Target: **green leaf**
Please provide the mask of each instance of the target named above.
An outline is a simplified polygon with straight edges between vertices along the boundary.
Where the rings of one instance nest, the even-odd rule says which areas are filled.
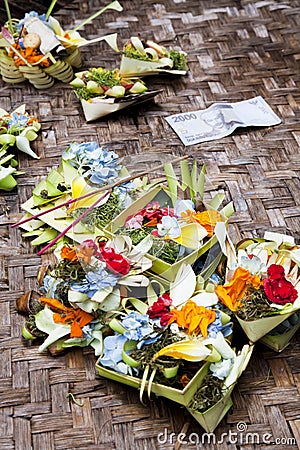
[[[0,174],[0,190],[9,191],[15,188],[17,184],[17,183],[13,176],[9,174],[4,178],[1,179],[1,171]]]
[[[187,160],[182,160],[181,162],[180,160],[181,173],[182,187],[181,185],[182,190],[184,190],[188,187],[190,189],[192,185],[191,175],[190,172],[188,162]]]
[[[23,152],[36,159],[40,159],[38,155],[36,155],[30,147],[30,145],[28,139],[23,136],[16,136],[16,145],[19,150]]]
[[[16,136],[14,136],[10,134],[4,134],[0,135],[0,144],[6,145],[4,144],[13,145],[14,145],[16,141]]]
[[[92,337],[94,338],[90,344],[94,349],[95,351],[95,356],[99,356],[102,354],[103,350],[103,336],[101,331],[99,330],[94,330],[92,333]]]
[[[164,165],[164,169],[166,176],[167,181],[169,190],[170,192],[173,205],[175,205],[177,198],[177,193],[178,181],[172,165],[171,163],[168,163]]]
[[[201,171],[199,175],[198,182],[197,191],[201,199],[202,200],[203,200],[204,194],[205,176],[206,172],[206,165],[203,165]]]
[[[216,209],[218,209],[225,197],[225,195],[223,194],[216,194],[208,204],[211,208]]]
[[[94,302],[101,303],[113,292],[113,288],[112,285],[101,290],[96,291],[96,293],[92,296],[91,300]]]
[[[71,329],[70,325],[66,325],[61,323],[55,323],[53,317],[53,312],[46,306],[45,308],[35,315],[35,322],[38,329],[49,335],[44,342],[39,348],[39,352],[43,351],[50,345],[55,342],[59,339],[69,334]]]
[[[20,135],[21,136],[22,136],[29,140],[27,141],[32,141],[36,139],[38,136],[33,127],[28,127],[22,131]]]
[[[198,183],[198,172],[197,161],[195,158],[193,165],[191,175],[192,185],[190,191],[190,196],[193,201],[197,193]]]
[[[113,1],[113,2],[106,6],[89,17],[83,21],[72,30],[75,31],[79,29],[89,23],[101,14],[106,10],[108,9],[112,9],[118,11],[122,11],[123,9],[119,2],[117,1]]]
[[[37,246],[42,244],[47,243],[51,241],[59,234],[58,231],[57,231],[52,228],[48,228],[40,234],[37,238],[30,242],[32,246]]]
[[[78,172],[76,168],[75,168],[67,161],[63,159],[62,158],[61,166],[60,164],[59,170],[62,169],[62,173],[60,172],[62,175],[65,181],[66,182],[71,186],[73,179],[77,177],[78,176]]]

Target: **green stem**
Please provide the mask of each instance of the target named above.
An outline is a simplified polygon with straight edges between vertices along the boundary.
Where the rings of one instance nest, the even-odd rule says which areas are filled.
[[[57,1],[58,0],[52,0],[52,1],[47,11],[46,16],[47,21],[49,17]]]
[[[4,0],[6,12],[7,13],[8,23],[9,31],[10,31],[12,35],[14,31],[13,29],[12,20],[9,6],[8,1],[9,0]]]
[[[88,18],[84,20],[72,30],[75,31],[76,31],[83,26],[89,23],[105,11],[105,10],[110,9],[122,10],[122,8],[118,1],[115,1],[98,11]]]

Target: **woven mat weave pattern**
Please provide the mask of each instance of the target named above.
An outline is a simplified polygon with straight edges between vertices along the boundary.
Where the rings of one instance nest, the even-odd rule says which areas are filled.
[[[234,390],[232,409],[216,430],[215,442],[201,441],[203,430],[180,406],[158,398],[142,406],[135,390],[97,376],[95,370],[95,358],[92,351],[79,349],[55,358],[37,351],[37,346],[26,343],[20,336],[24,318],[15,311],[15,299],[36,285],[36,276],[39,266],[48,262],[49,254],[39,258],[29,242],[22,238],[20,230],[10,228],[21,216],[20,204],[30,197],[33,188],[59,161],[62,152],[71,141],[95,140],[124,156],[124,162],[133,171],[145,170],[155,164],[189,153],[206,165],[210,189],[225,193],[227,201],[233,200],[236,212],[230,220],[229,230],[234,241],[251,236],[263,236],[264,231],[269,230],[293,235],[299,244],[300,216],[300,176],[299,65],[300,56],[299,21],[300,5],[298,0],[275,1],[193,0],[122,0],[123,13],[108,11],[83,28],[82,35],[88,39],[118,31],[120,45],[130,37],[139,33],[164,45],[184,49],[188,53],[189,71],[185,77],[153,77],[147,81],[151,88],[163,90],[156,100],[89,124],[85,122],[81,107],[69,86],[58,83],[46,91],[38,91],[28,84],[9,86],[0,81],[0,105],[9,112],[22,103],[26,103],[27,110],[41,119],[42,131],[32,146],[41,158],[37,161],[19,154],[19,168],[26,173],[18,178],[18,189],[0,196],[0,326],[1,351],[0,378],[0,450],[71,450],[79,449],[102,450],[179,449],[178,434],[186,433],[181,449],[194,448],[244,450],[259,448],[251,441],[246,443],[237,426],[241,421],[247,425],[247,432],[260,434],[260,450],[290,450],[300,448],[300,342],[298,333],[282,353],[276,353],[261,345],[256,346],[253,358]],[[261,94],[283,121],[277,127],[237,129],[230,137],[185,148],[164,118],[171,114],[205,108],[217,101],[241,101]],[[97,11],[104,2],[88,0],[72,2],[54,15],[68,28]],[[115,68],[121,57],[102,43],[82,49],[85,67]],[[228,433],[238,431],[237,443],[228,440]],[[80,406],[67,397],[69,393],[73,394]],[[227,433],[227,440],[221,442],[222,433]]]

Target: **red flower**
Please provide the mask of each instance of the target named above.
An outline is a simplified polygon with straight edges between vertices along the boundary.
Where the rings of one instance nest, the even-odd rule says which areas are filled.
[[[278,304],[284,305],[288,303],[294,303],[298,296],[298,292],[294,287],[291,282],[286,279],[285,276],[284,268],[279,265],[274,264],[269,267],[267,272],[268,276],[264,281],[264,291],[269,301]]]
[[[125,225],[129,226],[131,229],[130,223],[134,217],[143,218],[143,223],[140,225],[151,226],[155,226],[161,222],[162,217],[168,215],[172,217],[174,216],[174,209],[167,207],[160,207],[158,202],[154,201],[149,203],[146,207],[140,210],[135,214],[127,217]]]
[[[130,270],[130,262],[124,257],[120,254],[119,254],[112,248],[106,247],[106,242],[98,242],[99,248],[101,255],[101,259],[105,262],[107,266],[113,273],[121,275],[126,275]]]
[[[157,301],[153,303],[153,305],[149,307],[147,313],[149,317],[153,319],[159,317],[161,318],[160,323],[163,327],[164,326],[168,324],[170,319],[173,315],[169,310],[169,306],[172,304],[172,300],[169,295],[169,294],[166,293],[159,297]]]

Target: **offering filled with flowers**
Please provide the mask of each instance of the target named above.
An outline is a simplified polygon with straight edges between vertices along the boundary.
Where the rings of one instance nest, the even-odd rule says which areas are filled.
[[[81,67],[81,56],[79,50],[81,46],[104,40],[115,50],[117,50],[116,34],[100,37],[89,41],[81,37],[77,30],[108,9],[123,11],[118,1],[114,1],[83,21],[72,30],[63,30],[59,22],[50,15],[57,0],[53,0],[46,14],[39,15],[35,10],[25,14],[24,19],[12,19],[9,8],[8,0],[4,0],[8,20],[1,29],[0,42],[0,73],[4,81],[8,83],[18,83],[27,79],[38,89],[43,89],[51,87],[56,79],[65,82],[70,82],[73,77],[73,67]]]
[[[275,233],[266,233],[264,240],[247,240],[237,245],[237,253],[236,258],[227,271],[226,284],[216,286],[216,293],[221,301],[235,314],[238,321],[250,340],[254,342],[264,336],[300,308],[300,249],[295,244],[293,238]]]
[[[56,250],[57,263],[46,270],[42,269],[39,276],[40,289],[42,294],[36,298],[35,305],[23,330],[23,336],[28,339],[45,338],[38,350],[42,351],[51,346],[53,352],[73,346],[92,346],[98,356],[102,351],[102,332],[121,305],[122,290],[148,285],[148,280],[142,273],[151,267],[151,263],[144,255],[148,249],[149,244],[145,241],[137,248],[133,249],[129,239],[117,238],[110,241],[101,236],[94,240],[87,240],[78,245],[61,244]],[[18,302],[18,309],[22,311],[28,311],[27,304],[28,296],[23,296]]]
[[[195,160],[191,175],[186,161],[181,161],[181,167],[182,185],[179,181],[173,169],[172,164],[166,164],[164,168],[166,174],[167,186],[154,188],[136,201],[112,221],[110,229],[112,233],[130,236],[134,244],[139,242],[146,236],[151,236],[153,244],[149,256],[153,262],[152,271],[170,281],[174,280],[179,267],[182,262],[192,264],[202,255],[210,250],[217,242],[215,231],[217,224],[221,223],[225,226],[228,217],[233,213],[232,204],[228,204],[224,208],[217,210],[225,196],[217,194],[209,203],[203,201],[204,183],[204,168],[199,174]],[[212,273],[220,260],[216,257],[213,262]]]
[[[41,127],[38,119],[28,114],[25,110],[25,103],[17,108],[11,113],[9,113],[3,109],[0,109],[0,189],[9,191],[17,185],[17,181],[13,177],[21,173],[16,170],[18,164],[14,157],[14,154],[8,154],[9,149],[14,147],[32,157],[37,159],[39,158],[33,151],[30,146],[30,142],[37,138],[37,133]]]
[[[138,194],[139,190],[143,191],[144,182],[138,179],[122,183],[122,179],[129,175],[126,167],[121,164],[116,153],[100,146],[95,142],[86,142],[80,143],[72,142],[63,153],[61,163],[57,169],[52,169],[46,179],[41,181],[35,188],[30,199],[22,205],[28,215],[28,223],[22,227],[27,230],[26,237],[34,236],[33,245],[40,245],[55,238],[67,228],[70,227],[66,234],[70,239],[79,242],[88,238],[93,238],[94,234],[104,229],[117,214],[129,205]],[[116,181],[120,181],[119,185],[110,190],[105,191],[105,187]],[[77,223],[71,226],[75,220]],[[35,214],[38,208],[39,213]]]
[[[187,63],[187,56],[185,52],[176,50],[169,50],[165,47],[150,40],[145,40],[135,36],[132,36],[124,46],[122,52],[122,57],[120,67],[121,74],[126,77],[135,76],[142,76],[159,74],[163,72],[178,75],[182,75],[186,74],[188,68]]]
[[[150,99],[156,95],[161,91],[149,91],[145,83],[139,79],[126,79],[121,76],[118,69],[110,70],[106,70],[102,68],[94,68],[75,74],[75,79],[70,83],[74,90],[76,96],[80,99],[85,117],[88,122],[102,117],[125,108]]]
[[[149,396],[153,393],[184,405],[204,427],[214,428],[227,411],[231,392],[238,377],[249,360],[252,348],[245,346],[239,356],[229,343],[232,331],[229,317],[220,310],[216,294],[210,291],[209,282],[204,289],[197,288],[197,279],[191,267],[183,264],[174,282],[170,283],[170,289],[156,296],[152,293],[148,298],[148,304],[142,303],[136,299],[128,299],[134,308],[127,307],[125,312],[121,311],[118,318],[114,317],[109,324],[114,333],[104,338],[102,355],[98,359],[96,366],[100,375],[140,389],[141,402],[146,390]],[[210,384],[213,377],[214,389],[205,392],[206,404],[199,413],[200,390]],[[206,417],[203,425],[203,412],[214,408],[214,417]]]

